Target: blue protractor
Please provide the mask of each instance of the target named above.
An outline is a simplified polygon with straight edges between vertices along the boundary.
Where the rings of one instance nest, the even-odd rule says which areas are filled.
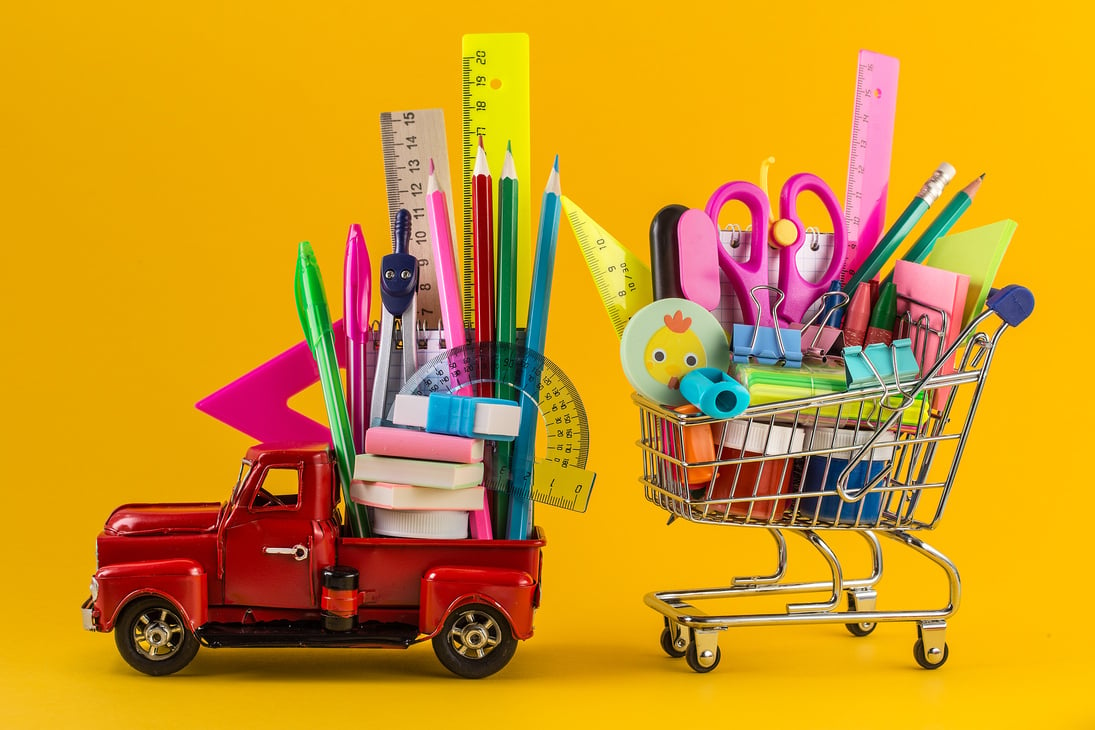
[[[416,371],[400,390],[400,394],[427,395],[431,393],[470,394],[475,392],[475,386],[482,383],[494,383],[496,393],[509,388],[523,407],[536,407],[543,427],[545,457],[534,464],[530,498],[535,501],[579,512],[586,512],[596,474],[586,469],[589,441],[587,416],[583,402],[573,383],[558,366],[541,354],[517,344],[487,342],[466,344],[437,355]],[[512,476],[507,469],[495,469],[498,475],[485,481],[484,486],[495,491],[514,492]],[[529,384],[540,383],[538,390]]]

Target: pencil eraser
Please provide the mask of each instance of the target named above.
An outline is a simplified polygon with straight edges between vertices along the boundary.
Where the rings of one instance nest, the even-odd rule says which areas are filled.
[[[483,460],[484,446],[483,440],[402,428],[376,426],[366,430],[364,448],[365,453],[376,455],[459,463],[476,463]]]
[[[472,464],[462,464],[382,456],[370,454],[360,454],[355,458],[353,478],[361,481],[384,482],[442,489],[457,489],[482,484],[484,472],[483,462]]]
[[[422,396],[402,394],[396,394],[392,410],[392,421],[397,425],[423,429],[426,425],[428,410],[428,396]]]
[[[503,399],[472,397],[441,393],[433,393],[427,396],[398,395],[393,410],[393,420],[396,424],[424,428],[429,432],[478,439],[489,439],[499,441],[512,441],[520,431],[520,407],[513,402]]]

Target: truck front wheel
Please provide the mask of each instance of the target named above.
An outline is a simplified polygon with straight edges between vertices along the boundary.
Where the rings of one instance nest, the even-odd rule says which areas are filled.
[[[453,673],[461,677],[475,679],[486,677],[502,669],[515,653],[517,642],[507,621],[495,608],[482,604],[467,604],[453,611],[447,618],[440,632],[432,640],[435,653],[442,664]]]
[[[184,668],[195,656],[199,647],[197,639],[186,625],[177,609],[169,602],[160,598],[142,598],[131,603],[123,610],[115,627],[115,640],[120,653],[127,663],[139,671],[152,676],[161,676],[171,674]]]

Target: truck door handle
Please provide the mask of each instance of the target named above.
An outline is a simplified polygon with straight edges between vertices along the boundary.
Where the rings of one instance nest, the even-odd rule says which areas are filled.
[[[264,554],[283,555],[293,556],[295,560],[300,561],[307,560],[309,553],[308,548],[300,543],[291,547],[263,547],[262,550]]]

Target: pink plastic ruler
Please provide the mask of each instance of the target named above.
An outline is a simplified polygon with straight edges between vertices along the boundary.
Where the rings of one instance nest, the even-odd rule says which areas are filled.
[[[844,214],[848,241],[840,280],[842,284],[847,283],[883,235],[894,129],[899,63],[897,59],[862,49],[859,54],[856,90]]]

